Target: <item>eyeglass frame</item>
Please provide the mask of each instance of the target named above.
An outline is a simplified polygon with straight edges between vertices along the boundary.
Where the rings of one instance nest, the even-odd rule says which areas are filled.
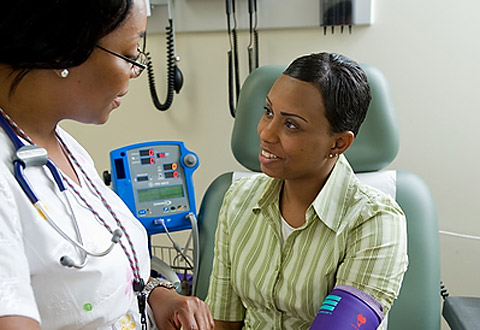
[[[136,75],[136,77],[140,76],[143,71],[147,68],[147,65],[149,61],[147,54],[140,48],[140,46],[137,47],[137,53],[138,51],[137,60],[140,56],[144,56],[146,60],[146,64],[143,64],[137,61],[110,50],[99,45],[96,45],[96,47],[108,53],[124,60],[131,64],[132,64],[132,69],[134,65],[141,69],[140,70],[139,72],[135,71]]]

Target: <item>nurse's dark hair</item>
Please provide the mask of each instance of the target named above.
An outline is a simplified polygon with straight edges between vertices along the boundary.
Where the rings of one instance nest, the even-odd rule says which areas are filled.
[[[365,118],[371,99],[371,94],[366,75],[358,63],[340,54],[328,53],[315,53],[308,55],[302,56],[294,60],[283,73],[291,77],[305,82],[312,83],[320,92],[323,98],[326,109],[326,117],[330,124],[333,133],[337,133],[345,131],[350,131],[357,135],[361,125]]]
[[[120,26],[129,15],[133,0],[5,0],[0,3],[0,63],[10,66],[15,77],[11,87],[11,94],[27,73],[33,69],[63,69],[77,66],[86,61],[94,49],[99,40]]]

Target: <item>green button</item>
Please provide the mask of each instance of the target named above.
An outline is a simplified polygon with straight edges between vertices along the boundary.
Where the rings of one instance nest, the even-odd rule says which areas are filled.
[[[93,308],[92,304],[90,303],[86,303],[83,305],[83,309],[88,312],[92,310]]]

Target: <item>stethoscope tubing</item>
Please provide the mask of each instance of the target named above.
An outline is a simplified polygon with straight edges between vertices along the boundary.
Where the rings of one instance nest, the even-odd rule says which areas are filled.
[[[87,249],[83,244],[78,226],[69,201],[67,196],[65,196],[73,218],[74,228],[79,240],[79,243],[73,239],[62,230],[51,218],[42,203],[36,195],[24,174],[24,170],[26,165],[17,155],[13,161],[14,176],[22,189],[37,211],[48,224],[67,241],[82,252],[82,263],[78,265],[72,262],[67,265],[68,267],[83,268],[86,264],[87,260],[87,256],[98,257],[103,257],[110,253],[114,247],[121,239],[123,232],[119,229],[114,230],[112,234],[111,244],[107,249],[101,252],[93,252]],[[16,150],[16,155],[22,148],[26,146],[20,139],[3,116],[0,116],[0,125],[4,130],[12,142]],[[66,189],[61,175],[53,162],[47,158],[46,163],[41,165],[47,167],[51,173],[61,193],[66,194]],[[68,258],[71,262],[71,258],[65,256],[61,258]]]
[[[110,253],[120,237],[122,236],[122,232],[118,229],[113,232],[110,246],[105,250],[101,252],[93,252],[88,250],[81,244],[74,240],[65,233],[50,217],[44,208],[43,203],[39,201],[39,202],[35,203],[34,206],[40,214],[63,238],[86,254],[93,257],[102,257]]]
[[[23,171],[25,167],[25,165],[21,160],[17,159],[13,162],[14,171],[14,175],[17,181],[31,202],[35,205],[39,200],[38,198],[31,188],[25,176]],[[58,171],[52,161],[48,160],[46,164],[45,164],[51,173],[60,191],[63,192],[67,189],[66,188],[60,175]]]

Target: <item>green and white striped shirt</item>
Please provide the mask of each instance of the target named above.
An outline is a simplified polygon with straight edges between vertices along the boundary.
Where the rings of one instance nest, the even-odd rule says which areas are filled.
[[[337,285],[350,285],[367,293],[380,302],[386,314],[398,294],[407,265],[406,240],[406,224],[403,212],[390,196],[360,182],[353,172],[345,157],[341,155],[325,185],[306,213],[306,223],[289,235],[285,241],[282,237],[279,197],[283,182],[261,174],[237,180],[226,193],[219,217],[215,246],[215,253],[207,300],[214,319],[226,321],[244,321],[244,329],[252,330],[283,329],[300,330],[309,328],[326,295]]]

